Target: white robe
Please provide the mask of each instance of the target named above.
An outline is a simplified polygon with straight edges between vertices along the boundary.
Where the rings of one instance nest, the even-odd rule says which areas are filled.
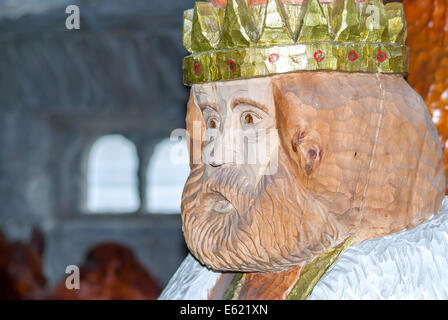
[[[366,241],[346,249],[315,286],[309,299],[448,299],[448,197],[445,197],[442,209],[440,213],[424,223],[414,228],[376,239]],[[214,286],[220,274],[204,267],[189,254],[171,279],[158,299],[190,299],[194,300],[207,299],[209,290]]]

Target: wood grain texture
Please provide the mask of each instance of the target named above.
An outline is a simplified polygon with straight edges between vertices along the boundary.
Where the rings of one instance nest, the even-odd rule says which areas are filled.
[[[439,211],[445,190],[445,180],[441,149],[436,130],[424,103],[400,76],[376,74],[352,74],[319,72],[310,74],[303,73],[274,77],[273,82],[277,90],[276,105],[281,105],[282,120],[279,125],[283,143],[288,144],[297,132],[315,132],[322,140],[323,157],[319,167],[311,176],[302,171],[297,173],[302,184],[306,186],[315,199],[325,204],[338,218],[339,222],[353,232],[357,241],[378,237],[410,228],[424,221],[435,212]],[[295,156],[290,151],[290,158]]]
[[[208,300],[221,300],[225,297],[229,290],[231,290],[230,286],[232,285],[232,281],[234,280],[235,274],[233,273],[221,273],[212,289],[210,291],[208,295]]]
[[[246,274],[238,294],[235,298],[237,300],[284,300],[289,294],[298,280],[303,266],[295,266],[297,267],[292,267],[285,271],[274,273],[263,274],[255,273]]]

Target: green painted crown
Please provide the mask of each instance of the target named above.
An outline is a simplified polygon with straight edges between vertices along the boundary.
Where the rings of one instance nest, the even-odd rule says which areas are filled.
[[[321,3],[317,0],[304,0],[302,4],[277,0],[267,0],[266,4],[249,5],[247,0],[228,0],[226,7],[221,8],[207,2],[196,2],[194,9],[184,11],[183,45],[192,54],[184,59],[184,80],[186,84],[254,77],[289,72],[316,70],[334,70],[352,72],[376,72],[405,74],[408,70],[408,49],[405,45],[406,37],[406,25],[403,4],[396,2],[383,4],[381,0],[367,0],[358,4],[353,0],[337,0],[333,2]]]

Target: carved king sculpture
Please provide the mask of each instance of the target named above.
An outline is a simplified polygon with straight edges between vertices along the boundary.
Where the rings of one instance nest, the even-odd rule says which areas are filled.
[[[445,178],[441,147],[435,127],[425,104],[404,78],[408,70],[408,49],[405,44],[406,26],[402,4],[397,2],[384,3],[380,0],[266,0],[230,0],[222,1],[196,2],[195,7],[184,14],[184,45],[192,54],[184,59],[184,83],[192,86],[186,121],[189,140],[191,173],[185,185],[182,202],[183,233],[191,254],[180,268],[160,298],[167,299],[198,298],[221,299],[292,299],[307,298],[313,293],[324,298],[398,297],[395,292],[381,297],[370,293],[346,295],[346,286],[318,295],[323,282],[348,277],[349,272],[338,271],[338,264],[343,263],[344,255],[352,255],[353,262],[364,255],[375,260],[374,249],[363,249],[370,241],[398,243],[394,237],[410,237],[410,233],[438,218],[445,192]],[[443,255],[447,256],[448,243],[441,241]],[[411,235],[417,243],[429,235]],[[438,254],[429,244],[426,251]],[[447,294],[448,287],[443,287],[440,296]],[[397,264],[401,257],[388,257]],[[403,279],[403,287],[413,285]]]

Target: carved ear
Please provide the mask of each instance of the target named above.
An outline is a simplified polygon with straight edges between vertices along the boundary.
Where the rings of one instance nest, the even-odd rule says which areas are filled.
[[[193,89],[191,89],[187,112],[186,121],[186,127],[188,135],[187,138],[187,142],[190,155],[190,169],[195,164],[201,163],[203,144],[205,132],[205,125],[200,108],[195,104]]]
[[[323,153],[320,135],[316,130],[312,130],[306,131],[297,130],[292,138],[291,145],[294,152],[298,154],[299,158],[299,162],[302,169],[307,175],[309,175],[316,170],[319,165],[323,155]]]
[[[279,78],[272,85],[276,110],[277,125],[283,145],[287,151],[290,158],[298,164],[298,174],[308,176],[318,168],[323,155],[321,137],[318,131],[309,127],[309,118],[312,118],[312,114],[307,114],[302,107],[302,103],[299,97],[293,92],[281,88],[290,88],[295,86],[297,82],[296,77],[292,75],[291,76]],[[287,82],[292,80],[292,83]]]

